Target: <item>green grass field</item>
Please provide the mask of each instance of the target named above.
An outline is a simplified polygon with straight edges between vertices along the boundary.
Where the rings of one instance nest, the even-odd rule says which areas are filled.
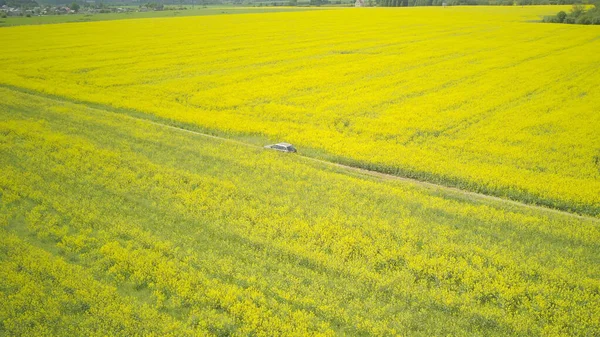
[[[67,15],[55,15],[24,17],[14,17],[0,18],[0,27],[12,26],[53,24],[62,23],[86,22],[148,18],[198,16],[258,13],[285,12],[313,10],[317,10],[317,8],[299,7],[244,7],[222,6],[210,6],[203,8],[200,6],[193,7],[186,10],[174,10],[120,13],[73,14]]]

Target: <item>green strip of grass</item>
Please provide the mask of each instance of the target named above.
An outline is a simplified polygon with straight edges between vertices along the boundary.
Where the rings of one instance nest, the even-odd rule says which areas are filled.
[[[66,23],[88,22],[147,18],[170,17],[198,16],[223,15],[261,13],[315,10],[317,8],[299,7],[233,7],[201,7],[191,8],[184,10],[171,10],[159,11],[137,12],[113,13],[80,14],[36,16],[28,17],[24,16],[0,18],[0,27],[28,25],[36,25]]]

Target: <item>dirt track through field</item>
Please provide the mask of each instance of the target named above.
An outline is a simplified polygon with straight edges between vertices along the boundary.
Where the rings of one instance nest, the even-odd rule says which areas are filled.
[[[352,172],[354,172],[385,180],[399,181],[423,187],[429,190],[451,192],[464,196],[472,200],[486,200],[499,202],[516,206],[548,212],[600,223],[600,218],[593,217],[542,206],[536,205],[475,192],[454,187],[447,186],[410,178],[388,174],[333,162],[302,155],[303,154],[294,154],[294,155],[310,161]],[[181,127],[155,121],[151,119],[153,116],[142,113],[124,110],[118,109],[108,106],[96,104],[92,102],[78,101],[46,94],[32,90],[13,86],[0,84],[0,87],[34,96],[42,97],[62,104],[67,103],[86,105],[89,109],[111,112],[132,119],[171,129],[221,141],[223,141],[254,148],[263,148],[260,146],[242,141],[210,134],[198,131],[191,130]]]
[[[542,206],[529,204],[521,202],[474,192],[453,187],[442,185],[432,183],[415,179],[393,175],[346,165],[297,154],[293,154],[304,159],[322,164],[360,173],[366,175],[386,180],[391,180],[400,181],[413,184],[430,189],[454,192],[468,197],[472,199],[488,200],[505,203],[517,206],[549,212],[578,218],[591,221],[600,222],[599,218],[592,217],[564,211]],[[129,116],[134,119],[148,122],[152,124],[189,133],[195,134],[201,136],[229,142],[255,148],[261,148],[260,146],[228,138],[216,136],[204,133],[170,125],[151,121],[141,118]]]

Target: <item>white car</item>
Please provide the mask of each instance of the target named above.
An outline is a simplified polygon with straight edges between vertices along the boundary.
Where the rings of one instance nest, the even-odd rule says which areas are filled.
[[[265,148],[272,149],[284,152],[293,152],[293,153],[297,152],[296,148],[291,144],[287,143],[277,143],[279,144],[267,145],[263,147]]]

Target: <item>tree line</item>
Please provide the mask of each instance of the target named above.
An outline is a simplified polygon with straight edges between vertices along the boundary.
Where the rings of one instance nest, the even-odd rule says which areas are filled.
[[[527,5],[554,5],[577,4],[582,4],[582,0],[377,0],[376,5],[384,7],[397,7],[420,6],[441,6],[446,5],[450,6],[463,5],[499,5],[507,6],[520,5],[518,6]]]
[[[584,5],[578,4],[574,5],[570,12],[560,11],[556,15],[552,16],[548,16],[544,17],[543,22],[550,23],[582,24],[585,25],[600,25],[600,0],[596,0],[593,8],[587,9]]]

